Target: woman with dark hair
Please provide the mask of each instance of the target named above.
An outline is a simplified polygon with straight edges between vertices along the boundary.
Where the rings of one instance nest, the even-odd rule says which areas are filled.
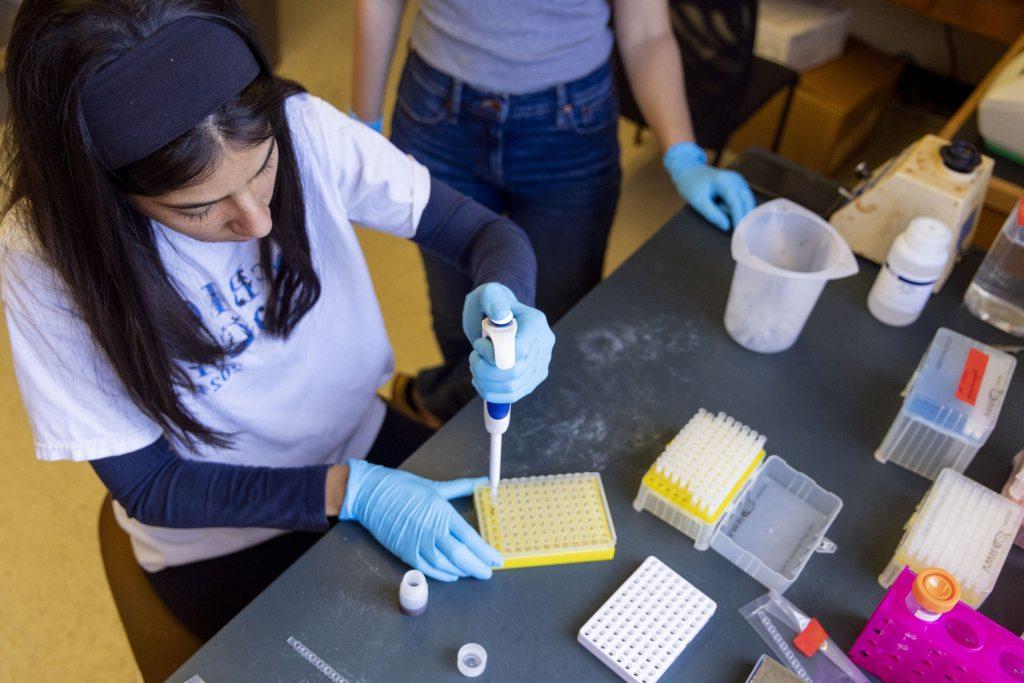
[[[234,0],[26,0],[15,21],[6,63],[11,112],[7,137],[11,199],[3,224],[2,285],[15,368],[41,460],[88,460],[115,500],[115,512],[156,592],[196,635],[209,637],[321,535],[335,518],[358,521],[394,554],[438,580],[488,576],[500,558],[454,510],[447,499],[468,494],[480,479],[435,482],[393,469],[425,438],[427,431],[387,409],[374,392],[393,371],[392,355],[369,276],[350,221],[410,239],[458,267],[478,285],[463,304],[475,383],[486,400],[511,403],[534,389],[546,375],[554,338],[543,315],[532,307],[536,263],[521,229],[451,190],[376,133],[273,74],[251,25]],[[495,368],[490,342],[480,339],[480,319],[510,313],[518,319],[517,362],[512,371]]]

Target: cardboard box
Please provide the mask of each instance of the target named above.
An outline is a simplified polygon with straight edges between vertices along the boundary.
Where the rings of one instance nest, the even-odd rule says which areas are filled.
[[[843,52],[848,32],[851,14],[850,8],[825,2],[806,0],[759,0],[754,52],[757,56],[783,65],[801,73],[839,57]]]
[[[839,59],[802,74],[793,96],[778,151],[781,155],[826,175],[835,172],[870,136],[883,109],[888,103],[903,66],[899,60],[882,54],[852,39],[845,54]],[[733,134],[727,147],[737,154],[750,145],[770,146],[775,134],[785,99],[785,93],[779,93]]]

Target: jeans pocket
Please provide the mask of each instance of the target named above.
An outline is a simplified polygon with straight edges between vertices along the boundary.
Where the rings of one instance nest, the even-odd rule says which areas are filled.
[[[448,106],[449,94],[446,90],[431,82],[422,74],[418,74],[415,67],[407,67],[403,72],[399,85],[397,101],[402,111],[413,120],[421,124],[430,125],[439,123],[445,119],[449,110]]]
[[[612,82],[610,78],[599,86],[577,96],[570,95],[569,102],[571,106],[571,112],[568,117],[570,126],[577,134],[592,134],[602,131],[617,122],[618,114],[617,100]]]

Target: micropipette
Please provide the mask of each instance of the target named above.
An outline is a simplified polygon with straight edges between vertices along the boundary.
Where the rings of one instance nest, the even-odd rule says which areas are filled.
[[[484,402],[484,426],[490,435],[490,461],[489,476],[492,501],[497,500],[500,475],[502,435],[509,427],[511,404],[503,403]],[[517,323],[510,311],[506,316],[499,319],[484,318],[482,322],[482,336],[490,339],[493,345],[496,368],[504,370],[511,369],[515,363],[515,338],[517,331]]]

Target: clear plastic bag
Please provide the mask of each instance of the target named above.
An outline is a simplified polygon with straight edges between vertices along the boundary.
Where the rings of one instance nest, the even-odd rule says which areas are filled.
[[[794,638],[805,629],[811,619],[781,595],[772,591],[743,606],[740,610],[741,614],[768,645],[780,660],[802,679],[811,683],[869,683],[869,679],[860,670],[829,637],[813,657],[807,658],[792,645]]]

